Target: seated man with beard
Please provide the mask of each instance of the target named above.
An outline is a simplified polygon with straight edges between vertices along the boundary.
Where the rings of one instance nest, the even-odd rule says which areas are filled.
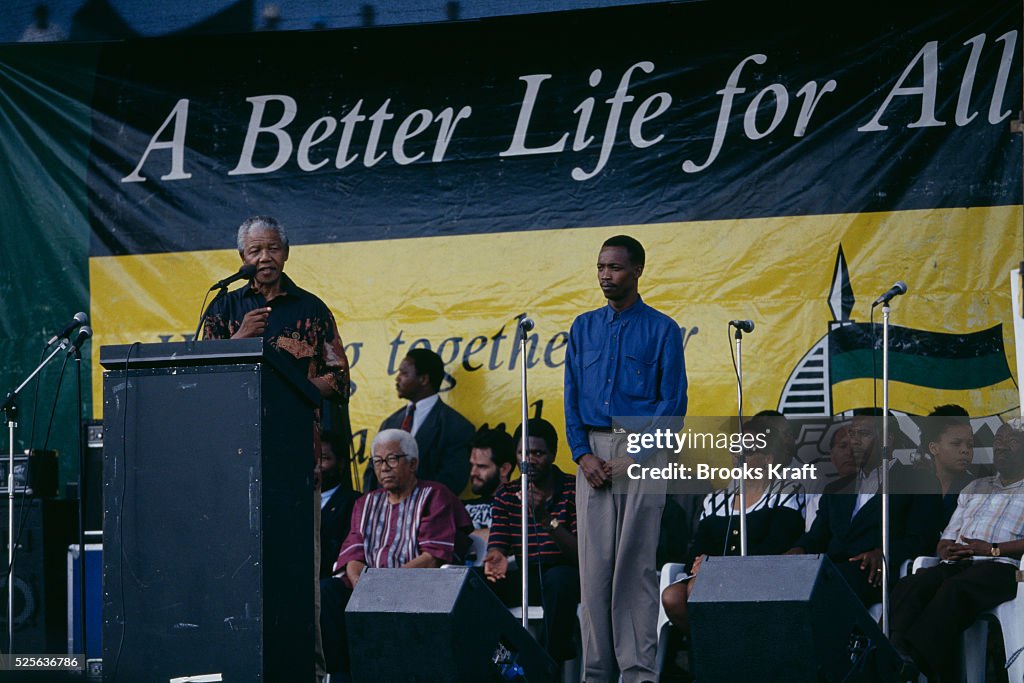
[[[507,483],[516,466],[515,451],[515,444],[512,436],[507,433],[503,422],[492,429],[486,423],[479,429],[470,445],[470,481],[471,489],[476,498],[464,501],[465,506],[474,526],[473,535],[487,541],[491,524],[494,495],[499,486]]]

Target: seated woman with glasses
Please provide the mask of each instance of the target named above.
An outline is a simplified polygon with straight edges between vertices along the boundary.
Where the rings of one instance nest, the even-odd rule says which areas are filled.
[[[327,671],[342,680],[349,667],[344,621],[344,610],[364,570],[368,568],[435,568],[450,562],[468,548],[472,523],[461,502],[443,484],[417,479],[418,450],[415,438],[407,431],[389,428],[377,434],[371,445],[371,465],[381,487],[360,497],[354,506],[350,531],[334,566],[334,576],[321,581],[321,626]]]

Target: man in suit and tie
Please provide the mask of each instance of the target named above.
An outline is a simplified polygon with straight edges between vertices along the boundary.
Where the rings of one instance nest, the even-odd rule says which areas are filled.
[[[343,486],[341,460],[336,457],[335,447],[341,448],[334,435],[327,431],[322,431],[320,440],[321,448],[321,457],[317,466],[321,479],[320,570],[320,579],[332,576],[332,568],[341,550],[342,544],[349,533],[353,507],[358,494],[351,490],[351,482]]]
[[[882,569],[882,539],[880,481],[882,463],[881,450],[881,421],[872,408],[856,412],[848,427],[853,454],[858,466],[857,473],[831,482],[826,488],[816,517],[810,528],[786,554],[826,553],[865,606],[881,601]],[[930,552],[938,538],[941,520],[941,500],[937,480],[926,471],[890,461],[889,477],[890,503],[890,582],[897,581],[902,561]],[[895,428],[894,420],[889,430],[891,450]]]
[[[466,418],[440,400],[439,392],[444,376],[444,365],[440,356],[427,348],[411,349],[399,366],[395,383],[399,398],[407,400],[406,405],[385,419],[379,429],[402,429],[414,435],[419,449],[419,476],[445,485],[457,496],[464,490],[469,477],[469,459],[470,445],[476,430]],[[379,487],[373,469],[368,467],[364,475],[364,494]]]

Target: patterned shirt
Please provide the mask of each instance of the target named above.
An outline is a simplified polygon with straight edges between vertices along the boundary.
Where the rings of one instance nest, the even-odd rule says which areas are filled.
[[[959,496],[956,510],[942,534],[941,539],[959,542],[966,538],[976,539],[992,543],[1002,543],[1024,539],[1024,480],[1003,486],[998,475],[978,479],[965,486]],[[1019,561],[1011,557],[988,558],[979,556],[971,559],[978,560],[994,559],[1016,565]]]
[[[521,553],[521,480],[517,479],[499,487],[495,494],[491,512],[491,525],[488,540],[488,550],[497,549],[506,555]],[[547,506],[549,513],[574,535],[577,535],[576,501],[576,478],[563,473],[557,466],[552,466],[552,476],[555,480],[553,497]],[[542,527],[533,518],[531,513],[528,529],[529,559],[550,563],[570,563],[556,542],[552,539],[548,530]]]
[[[318,378],[325,380],[341,397],[347,394],[349,378],[349,365],[335,320],[329,309],[318,297],[298,287],[287,275],[282,273],[281,280],[282,294],[269,302],[250,284],[216,299],[209,305],[203,320],[204,337],[208,339],[228,339],[240,328],[245,314],[257,308],[270,306],[271,310],[263,336],[268,345],[286,353],[295,359],[298,371],[309,379]]]
[[[378,489],[359,497],[354,506],[350,530],[334,567],[335,572],[342,571],[349,561],[360,561],[373,568],[400,568],[423,553],[428,553],[442,563],[450,563],[457,551],[462,552],[468,544],[468,535],[472,530],[472,524],[462,504],[444,485],[421,479],[406,498],[396,503],[389,502],[387,490]]]

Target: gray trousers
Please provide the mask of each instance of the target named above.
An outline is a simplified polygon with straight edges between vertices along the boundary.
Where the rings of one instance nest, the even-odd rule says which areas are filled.
[[[579,470],[577,477],[577,514],[582,613],[583,677],[587,683],[606,683],[615,681],[620,673],[625,683],[656,681],[657,622],[659,602],[656,552],[665,495],[638,491],[638,482],[632,482],[625,493],[613,493],[610,487],[594,489]],[[589,437],[592,453],[602,460],[626,455],[624,438],[610,433],[592,432]]]

